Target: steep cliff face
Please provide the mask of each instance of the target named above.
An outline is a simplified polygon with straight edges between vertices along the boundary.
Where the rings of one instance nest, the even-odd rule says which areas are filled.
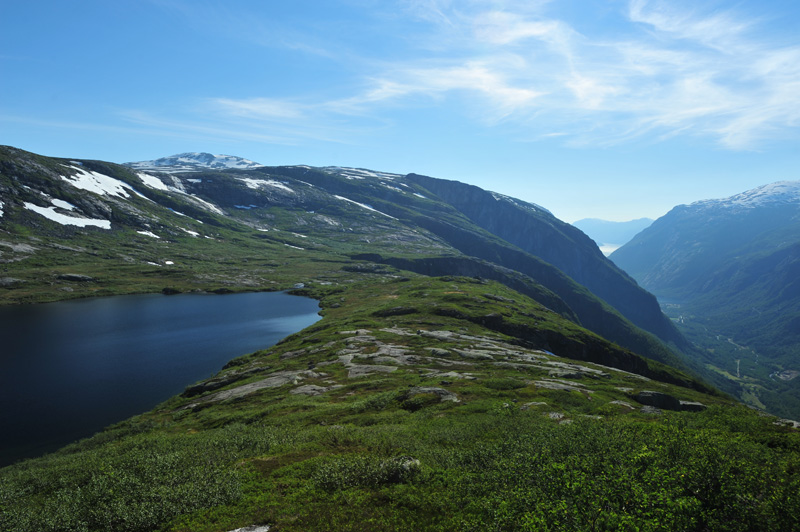
[[[661,311],[655,298],[637,285],[635,281],[604,257],[594,242],[578,229],[559,220],[543,208],[511,198],[494,194],[470,185],[413,174],[408,176],[409,180],[422,186],[461,212],[475,224],[506,241],[554,266],[612,306],[636,325],[654,334],[663,340],[685,347],[685,340]]]

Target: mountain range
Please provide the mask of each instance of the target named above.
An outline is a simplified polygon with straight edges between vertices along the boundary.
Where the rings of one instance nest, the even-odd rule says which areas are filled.
[[[208,236],[208,227],[223,225],[252,233],[257,238],[286,244],[299,250],[331,248],[330,239],[336,242],[340,254],[386,265],[402,261],[404,269],[429,274],[475,275],[507,282],[510,275],[527,293],[540,295],[548,305],[600,335],[654,359],[683,365],[664,343],[678,346],[686,342],[662,313],[654,297],[637,286],[627,275],[604,257],[588,237],[540,207],[464,184],[414,174],[400,175],[355,168],[270,167],[228,156],[214,157],[207,154],[183,154],[152,161],[122,165],[92,161],[57,161],[6,148],[1,163],[7,177],[1,191],[6,202],[4,219],[41,227],[46,218],[52,234],[70,234],[78,227],[98,227],[95,237],[114,237],[124,232],[165,240],[184,233],[190,240],[199,235]],[[170,172],[142,171],[146,166]],[[257,166],[243,171],[239,166]]]
[[[455,181],[357,168],[261,165],[233,157],[191,153],[126,166],[103,161],[51,158],[4,146],[0,150],[0,304],[19,304],[122,294],[284,290],[319,300],[321,320],[272,346],[230,361],[220,371],[152,409],[53,453],[0,469],[0,530],[174,531],[295,530],[668,530],[795,529],[800,511],[799,424],[746,408],[699,377],[693,348],[652,295],[603,255],[591,238],[538,205]]]
[[[659,297],[666,309],[693,341],[703,346],[702,357],[717,371],[727,375],[731,390],[755,405],[785,412],[800,407],[800,382],[795,380],[800,352],[800,181],[784,181],[766,185],[723,199],[702,201],[676,207],[609,257],[635,278],[639,284]]]

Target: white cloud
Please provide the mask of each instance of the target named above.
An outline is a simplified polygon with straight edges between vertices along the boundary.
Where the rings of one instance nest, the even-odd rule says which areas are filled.
[[[629,0],[625,8],[610,14],[604,2],[584,4],[588,10],[601,5],[612,26],[582,22],[580,26],[558,10],[564,6],[559,2],[511,0],[398,0],[389,6],[369,2],[370,9],[384,9],[394,17],[406,17],[403,28],[414,21],[417,34],[408,37],[403,53],[386,55],[366,49],[348,65],[352,73],[348,83],[338,85],[336,97],[317,87],[288,98],[272,97],[267,90],[250,98],[210,98],[200,109],[219,123],[205,126],[209,131],[232,131],[236,136],[291,143],[310,139],[341,142],[392,125],[384,111],[409,106],[409,112],[418,112],[426,106],[460,105],[463,112],[487,125],[512,124],[514,133],[524,138],[551,138],[554,130],[565,143],[605,145],[640,139],[656,140],[678,135],[702,136],[730,149],[752,149],[768,139],[792,136],[800,122],[800,46],[792,42],[782,44],[761,25],[761,16],[679,0]],[[176,128],[190,130],[191,123]],[[326,49],[314,38],[314,46]]]
[[[696,42],[719,50],[725,53],[732,53],[745,44],[742,35],[752,28],[756,21],[744,19],[730,11],[716,11],[706,15],[699,11],[700,6],[696,1],[681,9],[675,5],[680,2],[659,0],[631,0],[629,6],[629,17],[634,22],[648,24],[658,31],[670,34],[678,38]]]

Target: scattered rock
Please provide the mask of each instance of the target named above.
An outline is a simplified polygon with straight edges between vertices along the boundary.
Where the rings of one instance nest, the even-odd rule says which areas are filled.
[[[634,406],[627,402],[619,400],[614,400],[616,401],[611,401],[610,404],[614,404],[622,406],[634,411],[635,407]]]
[[[581,365],[547,360],[545,364],[552,367],[551,376],[565,378],[582,378],[586,376],[595,377],[609,377],[609,374],[597,369]],[[574,377],[570,377],[567,375],[574,375]]]
[[[325,375],[310,370],[298,371],[279,371],[262,380],[246,384],[232,389],[223,390],[202,399],[206,402],[217,402],[242,397],[263,389],[280,387],[286,384],[298,384],[304,378],[318,378]]]
[[[447,372],[443,372],[431,371],[431,372],[423,374],[424,377],[429,378],[444,378],[455,379],[476,380],[476,377],[471,374],[467,373],[460,373],[453,371]]]
[[[784,426],[789,427],[795,429],[800,429],[800,422],[794,420],[786,419],[780,419],[776,421],[775,420],[774,424],[780,426]]]
[[[582,385],[568,381],[544,380],[534,381],[534,385],[539,388],[554,390],[560,390],[572,392],[575,391],[593,393],[591,390],[585,390]]]
[[[65,281],[76,282],[92,282],[96,280],[91,277],[86,275],[76,274],[58,274],[57,279]]]
[[[394,334],[402,336],[416,336],[414,333],[406,329],[394,327],[391,328],[387,328],[379,329],[383,332]]]
[[[319,386],[315,385],[305,385],[292,389],[290,392],[291,394],[300,395],[317,396],[334,389],[341,388],[343,385],[334,385],[326,387]]]
[[[302,355],[306,353],[308,351],[305,349],[298,349],[300,350],[289,351],[282,354],[279,357],[280,360],[284,360],[294,358]]]
[[[667,410],[681,410],[681,402],[675,397],[665,393],[647,390],[648,391],[642,391],[635,395],[634,399],[641,404]]]
[[[260,372],[265,371],[270,368],[265,366],[243,371],[232,371],[206,381],[187,387],[181,395],[184,397],[192,397],[207,392],[213,391]]]
[[[698,412],[706,410],[708,407],[700,402],[680,401],[680,410],[685,411]]]
[[[421,330],[417,333],[424,337],[431,338],[444,341],[448,341],[453,339],[459,335],[450,331],[427,331]]]
[[[371,331],[366,329],[356,329],[358,330],[339,331],[338,334],[343,335],[349,335],[364,336],[368,335],[372,332]]]
[[[640,412],[646,414],[659,415],[663,414],[661,410],[655,407],[651,406],[643,406],[640,410]]]
[[[22,283],[26,281],[19,279],[18,279],[11,277],[3,277],[1,278],[0,279],[0,287],[8,287],[13,285],[17,283]]]
[[[552,378],[578,379],[583,378],[585,374],[579,371],[574,371],[559,369],[553,369],[548,372],[548,375]]]
[[[350,364],[349,369],[348,378],[356,378],[366,376],[375,373],[390,373],[397,370],[397,366],[373,365],[356,365]]]
[[[478,360],[484,360],[493,361],[494,357],[491,352],[483,350],[460,350],[456,349],[455,352],[459,355],[464,358]]]
[[[458,396],[454,393],[439,387],[412,387],[407,393],[408,399],[416,395],[425,394],[433,394],[439,397],[441,402],[447,401],[460,402]]]
[[[10,248],[12,252],[19,253],[33,253],[39,249],[28,244],[20,243],[17,244],[8,242],[0,241],[0,246],[4,246]]]

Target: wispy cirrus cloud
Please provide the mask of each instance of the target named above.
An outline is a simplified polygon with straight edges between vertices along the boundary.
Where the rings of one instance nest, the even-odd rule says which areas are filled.
[[[242,121],[250,129],[266,123],[296,138],[343,138],[342,132],[354,136],[392,125],[383,113],[388,109],[406,108],[415,113],[426,106],[456,105],[484,126],[512,125],[513,134],[525,139],[558,138],[570,144],[598,146],[641,140],[654,141],[680,135],[700,136],[729,149],[754,149],[770,139],[795,137],[800,121],[800,43],[781,42],[766,33],[757,14],[697,7],[696,3],[659,0],[631,0],[606,18],[612,21],[615,29],[575,21],[557,2],[504,0],[398,0],[404,16],[421,23],[403,53],[390,56],[364,51],[347,51],[353,72],[344,94],[330,95],[317,89],[297,93],[290,99],[266,94],[243,98],[208,98],[204,104],[222,121]]]

